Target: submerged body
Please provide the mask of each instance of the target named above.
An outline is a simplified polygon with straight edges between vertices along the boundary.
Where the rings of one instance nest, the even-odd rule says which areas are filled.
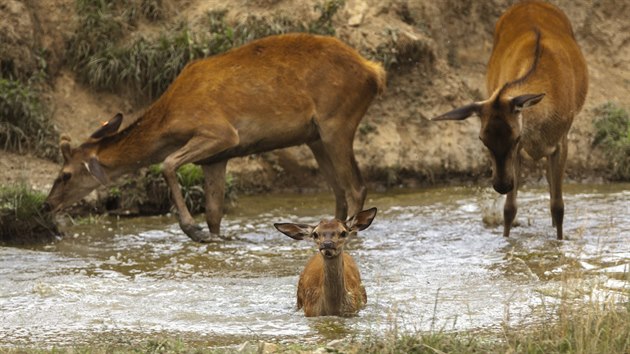
[[[385,73],[380,65],[362,58],[356,51],[335,38],[303,34],[290,34],[264,38],[216,56],[192,62],[186,66],[162,96],[148,108],[142,117],[122,131],[118,131],[122,120],[121,114],[101,128],[79,147],[71,148],[68,141],[62,141],[61,148],[65,162],[47,200],[50,209],[57,210],[74,203],[99,185],[144,166],[163,162],[165,178],[172,192],[181,227],[195,241],[207,241],[211,237],[196,225],[185,204],[177,181],[176,170],[185,163],[202,164],[205,179],[206,217],[210,233],[219,234],[225,183],[225,172],[228,159],[305,143],[311,148],[324,175],[334,191],[336,199],[335,215],[341,219],[362,209],[366,191],[352,149],[354,134],[359,123],[375,96],[384,89]]]
[[[333,260],[326,260],[323,255],[317,254],[311,257],[300,276],[297,291],[297,309],[303,309],[306,317],[319,316],[348,316],[353,315],[367,304],[367,295],[361,279],[357,264],[349,254],[345,253]],[[338,281],[341,277],[343,281]]]
[[[517,211],[516,199],[519,183],[522,154],[538,161],[543,157],[547,159],[547,177],[550,193],[550,206],[553,224],[557,230],[557,239],[563,239],[564,203],[562,197],[562,181],[567,157],[568,143],[567,136],[575,115],[580,111],[584,103],[588,86],[588,74],[585,60],[575,39],[569,19],[558,7],[541,1],[527,0],[515,4],[504,13],[496,24],[493,49],[488,65],[486,82],[489,99],[461,107],[433,119],[436,120],[461,120],[476,114],[481,118],[480,138],[489,151],[493,166],[492,184],[496,191],[507,196],[504,208],[504,236],[508,236]]]

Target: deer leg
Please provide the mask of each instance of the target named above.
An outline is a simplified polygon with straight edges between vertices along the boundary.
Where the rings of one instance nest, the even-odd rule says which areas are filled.
[[[514,176],[515,180],[513,190],[507,193],[503,211],[504,217],[504,226],[503,237],[509,237],[510,231],[516,216],[518,209],[517,201],[516,201],[521,178],[520,175],[520,170],[521,158],[519,154],[516,158],[514,169],[515,167]]]
[[[553,154],[547,157],[547,178],[549,186],[550,198],[550,208],[552,219],[552,224],[556,227],[558,240],[563,240],[563,228],[564,206],[562,191],[562,183],[564,171],[566,163],[568,144],[566,135],[562,140]]]
[[[198,135],[190,139],[184,146],[167,157],[163,163],[165,179],[171,191],[175,205],[178,211],[180,228],[192,239],[197,242],[207,242],[211,240],[211,235],[202,231],[200,226],[196,224],[186,205],[177,180],[176,171],[182,165],[200,160],[214,155],[228,148],[238,144],[238,134],[232,129],[219,129],[219,127],[215,127],[215,133],[203,135]],[[227,131],[226,134],[221,134],[221,131]]]
[[[335,196],[336,205],[335,212],[335,217],[340,220],[346,220],[348,207],[344,191],[337,181],[331,161],[320,139],[316,141],[308,144],[313,153],[316,160],[325,179],[331,187]]]
[[[344,192],[348,207],[348,215],[352,216],[361,211],[367,194],[367,190],[359,170],[353,151],[353,132],[350,134],[344,134],[344,130],[336,127],[326,130],[322,127],[320,134],[321,140],[333,168],[334,174],[338,184]]]
[[[216,235],[220,235],[220,225],[223,214],[223,206],[225,191],[225,175],[227,163],[227,160],[208,165],[202,165],[204,176],[205,206],[205,217],[211,234]]]

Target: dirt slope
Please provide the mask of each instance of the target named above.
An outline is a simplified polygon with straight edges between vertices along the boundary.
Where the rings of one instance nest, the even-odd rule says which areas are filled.
[[[387,92],[370,109],[357,134],[355,149],[361,167],[368,180],[381,184],[399,184],[412,185],[449,178],[478,179],[489,175],[490,168],[485,152],[477,138],[479,124],[476,119],[438,124],[428,121],[432,116],[485,95],[484,82],[485,64],[490,54],[494,24],[501,12],[515,1],[503,0],[412,0],[408,1],[348,0],[334,19],[337,36],[366,54],[396,38],[398,52],[410,48],[420,51],[415,61],[396,66],[389,72]],[[556,0],[551,2],[563,8],[572,20],[575,32],[587,59],[591,81],[586,106],[576,119],[571,134],[567,178],[582,179],[604,175],[606,163],[592,146],[594,108],[610,100],[630,109],[627,94],[630,90],[630,4],[613,0]],[[115,94],[95,93],[77,83],[71,71],[63,65],[64,42],[71,34],[76,23],[73,0],[33,1],[0,0],[0,24],[10,17],[14,48],[21,48],[20,42],[36,42],[50,53],[49,69],[54,78],[48,99],[54,110],[54,119],[60,130],[79,142],[102,122],[120,110],[130,119],[139,116],[144,109]],[[228,168],[241,188],[253,191],[287,188],[297,190],[325,187],[309,150],[303,146],[231,161]],[[164,1],[169,7],[169,22],[184,19],[194,22],[210,9],[227,8],[229,21],[238,21],[249,14],[268,15],[280,13],[305,21],[316,17],[314,6],[321,1],[307,0],[237,0],[228,2],[215,0],[187,0],[182,2]],[[33,171],[24,175],[43,190],[52,180],[50,163],[36,161],[30,164],[23,164],[28,157],[15,158],[12,154],[0,153],[0,182],[15,178],[14,170],[23,168]],[[139,31],[156,31],[156,25],[139,27]],[[535,179],[542,175],[542,171],[531,174]]]

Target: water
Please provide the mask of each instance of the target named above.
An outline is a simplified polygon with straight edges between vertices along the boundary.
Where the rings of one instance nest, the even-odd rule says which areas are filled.
[[[494,330],[503,325],[541,320],[551,312],[550,307],[573,282],[576,297],[612,296],[630,288],[630,185],[565,186],[565,241],[557,241],[550,220],[547,189],[526,189],[519,194],[519,227],[514,228],[509,239],[502,238],[501,203],[497,203],[495,194],[485,189],[462,187],[439,188],[369,195],[366,206],[380,209],[373,224],[346,248],[359,265],[368,295],[368,305],[356,318],[305,318],[295,307],[297,278],[308,258],[315,252],[312,241],[295,241],[274,230],[273,222],[299,222],[316,224],[334,204],[330,195],[283,195],[242,197],[224,218],[223,229],[234,240],[198,245],[182,234],[172,217],[135,218],[131,219],[100,218],[67,228],[68,235],[56,244],[26,248],[0,247],[0,347],[23,346],[47,347],[97,343],[127,343],[169,337],[210,346],[234,345],[249,340],[288,342],[323,342],[338,338],[379,334],[392,330]]]

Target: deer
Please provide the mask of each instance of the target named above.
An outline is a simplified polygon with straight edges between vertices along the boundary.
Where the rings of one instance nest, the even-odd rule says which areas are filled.
[[[560,8],[548,3],[535,0],[519,2],[506,10],[496,23],[492,53],[487,66],[486,86],[489,99],[465,105],[433,118],[434,121],[463,120],[474,115],[478,116],[481,122],[479,138],[488,150],[492,164],[492,185],[496,192],[506,195],[503,213],[504,219],[503,236],[508,237],[517,212],[516,199],[521,177],[520,170],[524,158],[536,161],[546,158],[546,177],[549,188],[552,224],[556,229],[557,239],[563,240],[564,203],[562,193],[562,185],[568,150],[568,134],[574,118],[582,108],[587,94],[588,82],[587,66],[580,48],[576,41],[570,21]]]
[[[355,315],[367,302],[367,295],[361,280],[359,269],[353,258],[344,251],[344,246],[350,236],[369,227],[377,213],[377,208],[372,208],[360,212],[344,222],[338,219],[322,220],[316,225],[289,223],[274,223],[275,228],[282,233],[296,240],[311,238],[318,248],[318,252],[309,259],[299,278],[297,292],[297,310],[303,309],[305,317],[328,316],[341,316],[346,317]]]
[[[45,201],[44,209],[55,213],[79,200],[96,188],[144,166],[162,163],[164,177],[170,189],[181,229],[192,241],[205,242],[224,238],[220,233],[225,185],[226,164],[229,159],[304,144],[310,148],[324,178],[330,186],[335,196],[335,217],[343,219],[362,210],[367,191],[354,155],[353,140],[358,125],[372,102],[385,89],[386,73],[381,64],[365,59],[354,49],[335,38],[308,34],[286,34],[262,38],[221,54],[188,63],[165,91],[136,121],[121,129],[123,114],[117,114],[77,147],[72,147],[70,138],[62,137],[60,143],[63,165]],[[205,213],[208,232],[196,223],[186,205],[176,175],[177,168],[188,163],[200,164],[204,175]]]

